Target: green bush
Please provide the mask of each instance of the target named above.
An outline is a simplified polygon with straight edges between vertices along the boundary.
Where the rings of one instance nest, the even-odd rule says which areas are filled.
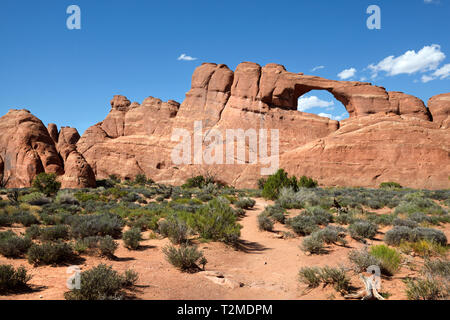
[[[366,272],[369,267],[374,265],[380,267],[380,271],[381,269],[381,263],[379,259],[372,255],[367,251],[368,250],[364,248],[360,250],[351,250],[348,255],[349,260],[353,263],[355,272],[359,273]]]
[[[291,188],[295,191],[299,190],[298,189],[297,180],[295,177],[289,178],[287,173],[283,169],[279,169],[274,175],[269,176],[265,184],[262,192],[262,196],[267,199],[274,200],[278,197],[280,190],[284,187]]]
[[[10,227],[13,222],[11,216],[9,215],[5,212],[0,212],[0,227]]]
[[[307,216],[301,214],[293,218],[291,218],[287,220],[287,224],[291,227],[293,231],[299,235],[306,236],[304,235],[309,235],[315,231],[319,229],[319,227],[316,220],[313,216]]]
[[[165,255],[167,260],[174,266],[179,269],[183,271],[193,271],[198,269],[197,262],[203,257],[203,253],[197,250],[197,248],[193,246],[182,245],[178,248],[171,246],[167,246],[163,248],[163,252]]]
[[[24,237],[17,236],[16,234],[11,231],[7,231],[5,232],[0,232],[0,254],[6,257],[14,258],[21,257],[30,247],[32,243],[31,239]]]
[[[410,240],[412,235],[412,229],[408,227],[404,226],[395,226],[394,228],[389,230],[386,232],[383,241],[389,245],[396,246],[400,244],[401,242]]]
[[[39,225],[32,225],[26,229],[25,235],[31,239],[38,239],[41,233],[41,229]]]
[[[54,226],[40,229],[39,236],[41,240],[46,241],[60,240],[65,240],[69,239],[69,227],[65,225],[58,225]]]
[[[385,245],[377,245],[371,247],[369,252],[373,256],[378,259],[381,263],[381,272],[387,275],[393,275],[399,270],[401,261],[401,255],[394,249],[390,248]]]
[[[301,248],[303,251],[308,252],[312,254],[321,254],[326,253],[325,247],[325,243],[321,236],[317,233],[314,233],[309,236],[304,238],[302,243]]]
[[[314,180],[311,178],[304,176],[302,176],[298,181],[298,187],[301,188],[315,188],[318,186],[318,182]]]
[[[134,228],[123,233],[122,239],[123,239],[125,246],[129,249],[134,250],[138,249],[140,245],[140,241],[142,240],[141,231],[140,229]]]
[[[28,275],[26,269],[22,266],[16,269],[10,265],[0,265],[0,294],[3,294],[14,291],[21,290],[28,288],[27,282],[32,278]]]
[[[115,238],[120,238],[124,224],[123,219],[119,216],[114,214],[108,213],[100,213],[102,214],[97,214],[78,216],[72,216],[68,221],[71,227],[71,233],[73,237],[78,238],[82,238],[90,236],[104,236],[109,235]]]
[[[446,245],[447,243],[447,238],[443,232],[439,230],[436,229],[419,227],[412,229],[412,231],[410,241],[412,241],[416,242],[422,240],[426,240],[437,243],[442,245]]]
[[[446,299],[447,295],[439,281],[435,279],[430,277],[431,278],[419,279],[414,280],[410,279],[406,282],[406,292],[408,300],[437,300]]]
[[[33,188],[47,196],[49,196],[53,195],[57,193],[61,187],[61,183],[56,180],[57,179],[56,174],[52,173],[48,174],[49,173],[39,173],[34,179],[32,184]]]
[[[332,226],[328,226],[318,231],[316,231],[312,234],[317,234],[317,236],[323,240],[326,244],[334,244],[338,243],[345,246],[347,242],[345,239],[345,229],[341,227]]]
[[[89,237],[83,238],[77,241],[74,246],[74,250],[79,253],[89,253],[93,251],[96,252],[98,251],[100,255],[112,259],[115,257],[115,251],[117,250],[118,246],[117,242],[110,236],[100,237],[102,236],[93,236]]]
[[[273,231],[274,224],[272,220],[269,215],[264,212],[262,212],[257,216],[258,226],[259,229],[265,231]]]
[[[21,224],[25,227],[31,226],[31,225],[40,223],[39,222],[39,221],[35,216],[28,212],[24,211],[17,211],[19,212],[14,212],[11,216],[12,221],[15,223]]]
[[[202,238],[217,241],[222,241],[228,243],[236,243],[240,235],[241,226],[236,221],[236,217],[228,201],[222,198],[217,198],[212,200],[193,214],[189,216],[188,225],[194,230],[199,233]]]
[[[50,242],[47,242],[40,245],[36,244],[33,244],[28,251],[27,258],[29,263],[35,265],[50,265],[68,262],[74,258],[74,255],[71,246],[65,243],[61,242],[54,243]]]
[[[66,300],[120,300],[124,298],[124,289],[133,285],[134,285],[137,280],[137,275],[135,272],[129,271],[122,275],[111,268],[113,267],[101,264],[89,270],[85,271],[80,274],[81,279],[80,281],[80,289],[74,289],[64,294]]]
[[[399,189],[403,187],[398,183],[394,182],[393,182],[384,182],[380,184],[380,188],[383,189]]]
[[[164,220],[159,223],[159,231],[162,236],[168,237],[171,242],[175,244],[182,244],[187,242],[187,238],[189,231],[189,229],[186,222],[176,217],[169,217],[168,219]]]
[[[352,223],[348,228],[351,237],[357,240],[368,239],[373,239],[377,232],[377,226],[374,224],[370,222],[366,221],[359,221]]]
[[[51,199],[46,197],[43,193],[37,192],[34,192],[30,193],[20,197],[20,201],[27,203],[31,205],[35,205],[40,206],[47,204],[51,202]]]
[[[305,210],[304,215],[307,216],[313,217],[314,221],[315,220],[316,224],[323,225],[328,225],[328,223],[333,222],[333,216],[331,213],[324,209],[316,206],[317,207],[310,207]]]
[[[322,268],[314,267],[305,267],[299,270],[299,280],[300,282],[308,284],[308,286],[313,288],[318,286],[320,283],[324,283],[325,286],[329,284],[333,286],[335,290],[342,294],[347,293],[350,289],[350,280],[346,274],[345,270],[341,268],[335,268],[327,266]]]
[[[298,275],[299,275],[299,281],[306,284],[311,288],[315,288],[319,286],[321,282],[320,269],[321,268],[315,267],[304,267],[302,268],[301,268]]]
[[[235,206],[238,208],[244,209],[247,210],[253,208],[256,202],[255,201],[255,200],[248,198],[240,198],[239,200],[235,202]]]
[[[284,224],[286,220],[286,215],[285,217],[286,210],[280,206],[278,205],[272,205],[265,207],[265,208],[263,212],[264,213],[271,217],[272,219],[281,223]]]

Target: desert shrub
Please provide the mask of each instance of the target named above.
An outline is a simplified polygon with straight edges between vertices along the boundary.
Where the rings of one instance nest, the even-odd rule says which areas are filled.
[[[248,198],[241,198],[237,201],[236,200],[235,205],[237,208],[241,208],[247,210],[253,208],[256,202],[255,201],[255,200]]]
[[[6,257],[14,258],[21,257],[30,247],[32,243],[31,239],[24,237],[17,236],[14,232],[10,231],[0,232],[0,254]]]
[[[381,225],[385,226],[392,225],[393,222],[395,218],[395,216],[390,214],[383,214],[379,215],[377,214],[373,214],[368,217],[368,221],[369,221],[377,225]]]
[[[160,222],[159,227],[160,234],[166,237],[168,237],[171,242],[175,244],[179,244],[186,243],[189,232],[189,228],[185,221],[175,216],[169,217],[167,219]]]
[[[264,212],[262,212],[257,216],[258,226],[259,229],[265,231],[272,231],[274,226],[274,224],[272,220],[268,214]]]
[[[318,182],[314,180],[311,178],[305,176],[301,176],[303,177],[300,177],[297,184],[299,188],[315,188],[318,186]]]
[[[441,256],[445,256],[448,250],[447,246],[444,246],[438,243],[432,241],[426,240],[420,240],[416,242],[405,241],[401,242],[399,247],[402,252],[409,254],[412,252],[422,257]]]
[[[192,271],[198,268],[197,263],[203,256],[203,253],[197,250],[198,249],[194,246],[181,245],[179,248],[172,246],[167,246],[163,248],[163,253],[165,254],[167,261],[177,268],[183,271]]]
[[[401,261],[401,255],[394,249],[390,248],[385,245],[377,245],[371,247],[369,252],[373,256],[379,260],[381,264],[380,267],[382,273],[389,275],[393,275],[399,270]]]
[[[377,231],[377,226],[374,224],[370,222],[366,221],[356,221],[349,226],[348,229],[351,237],[357,240],[367,239],[371,239],[376,235]]]
[[[426,198],[424,194],[420,192],[415,193],[408,193],[403,196],[402,200],[399,204],[395,209],[395,214],[399,214],[404,213],[410,214],[416,212],[420,212],[428,214],[433,214],[440,215],[446,213],[444,209],[437,204],[433,200]]]
[[[272,219],[281,223],[284,224],[286,220],[286,215],[285,217],[286,210],[280,206],[278,205],[272,205],[265,207],[265,208],[263,212],[264,213],[271,217]]]
[[[368,269],[368,267],[376,265],[377,266],[381,268],[381,263],[379,259],[370,254],[367,250],[367,249],[364,248],[360,250],[351,250],[348,255],[349,260],[353,263],[355,272],[359,273],[364,272]]]
[[[209,183],[214,183],[214,180],[212,179],[205,178],[204,176],[200,175],[198,176],[192,177],[187,179],[185,184],[183,184],[182,188],[201,188],[208,184]]]
[[[27,258],[29,263],[35,265],[45,265],[56,264],[66,262],[72,260],[74,256],[71,245],[61,242],[57,242],[55,243],[51,242],[47,242],[40,245],[34,243],[30,248],[27,253]]]
[[[31,205],[35,205],[40,206],[47,204],[51,202],[51,199],[45,196],[43,193],[39,192],[34,192],[27,194],[20,197],[20,201],[27,203]]]
[[[275,200],[279,195],[280,190],[284,187],[291,188],[295,191],[299,190],[298,189],[297,180],[295,177],[289,178],[287,173],[283,169],[279,169],[275,174],[269,176],[265,184],[262,192],[262,196],[267,199]]]
[[[113,267],[101,264],[89,270],[85,271],[80,274],[81,280],[79,289],[74,289],[64,294],[66,300],[120,300],[124,298],[124,289],[133,285],[137,280],[137,275],[135,272],[129,271],[122,275],[111,268]]]
[[[420,223],[430,223],[434,224],[434,217],[428,216],[425,214],[421,212],[413,212],[408,214],[408,219],[415,222]]]
[[[13,222],[11,216],[6,213],[7,212],[1,212],[0,210],[0,227],[10,227]]]
[[[443,289],[439,281],[431,277],[423,279],[418,279],[414,280],[410,279],[406,282],[406,292],[408,300],[436,300],[445,299],[446,294]]]
[[[212,195],[205,193],[201,193],[199,194],[198,194],[197,198],[203,202],[207,202],[213,199],[214,197]]]
[[[215,198],[208,203],[193,214],[189,216],[188,225],[194,230],[199,233],[202,238],[229,243],[236,243],[240,235],[241,226],[236,221],[236,217],[227,200],[222,198]]]
[[[264,188],[264,184],[265,184],[267,180],[264,178],[260,178],[259,180],[258,178],[257,185],[259,190],[263,190]]]
[[[291,227],[293,231],[299,235],[304,235],[302,236],[309,235],[320,228],[319,227],[314,217],[301,214],[293,218],[291,218],[287,220],[287,224]]]
[[[20,290],[27,288],[28,286],[27,284],[30,279],[31,281],[31,276],[27,274],[27,272],[25,268],[21,266],[16,269],[10,265],[0,265],[0,294],[2,294],[13,291]]]
[[[317,234],[317,236],[323,240],[326,244],[334,244],[338,243],[342,245],[346,245],[347,243],[345,239],[345,234],[346,230],[345,229],[341,227],[332,226],[328,226],[320,230],[314,232],[313,234]]]
[[[411,237],[412,231],[412,229],[408,227],[404,226],[397,226],[392,229],[388,230],[385,234],[384,238],[384,242],[388,244],[389,245],[398,245],[403,241],[409,241]]]
[[[313,217],[316,223],[317,224],[326,226],[329,223],[333,221],[333,216],[331,213],[324,209],[316,206],[317,207],[309,207],[305,210],[304,215]]]
[[[352,212],[339,212],[335,218],[336,223],[343,225],[347,225],[351,224],[355,222],[355,220],[354,216]]]
[[[402,187],[399,183],[393,182],[384,182],[380,184],[380,188],[383,189],[401,189]]]
[[[138,174],[135,176],[134,183],[140,185],[144,185],[148,183],[149,181],[146,176],[145,174]]]
[[[325,243],[323,239],[317,232],[313,233],[309,236],[304,238],[302,243],[301,248],[303,251],[308,252],[312,254],[321,254],[326,253],[325,247]]]
[[[76,197],[71,193],[68,191],[59,191],[55,199],[55,202],[61,204],[74,205],[78,205],[80,204]]]
[[[24,211],[17,211],[19,212],[14,212],[11,216],[11,218],[14,223],[18,223],[23,225],[25,227],[31,226],[33,224],[39,224],[39,220],[32,214],[28,212]]]
[[[123,233],[122,239],[123,239],[125,245],[128,249],[135,250],[139,248],[140,242],[142,239],[141,233],[140,229],[134,228]]]
[[[446,260],[437,259],[433,260],[427,259],[424,262],[423,274],[424,273],[427,275],[444,277],[450,280],[450,261]]]
[[[80,239],[76,242],[74,246],[74,250],[79,253],[92,252],[99,252],[100,255],[111,259],[115,257],[115,251],[117,250],[118,246],[117,242],[110,236],[102,237],[98,236],[85,237],[87,238]]]
[[[417,228],[412,229],[410,240],[413,241],[427,240],[430,241],[435,242],[442,245],[446,245],[447,243],[447,239],[445,235],[442,231],[436,229],[419,227]]]
[[[56,174],[52,173],[39,173],[34,179],[32,184],[33,188],[46,195],[46,196],[50,196],[57,193],[61,187],[61,183],[57,181],[56,176]]]
[[[54,226],[40,229],[39,236],[41,240],[46,241],[51,241],[61,239],[66,241],[69,237],[69,227],[65,225],[58,225]]]
[[[276,203],[283,208],[290,209],[296,208],[298,209],[303,207],[302,204],[302,198],[300,193],[296,192],[291,188],[283,187],[279,192],[278,198]]]
[[[299,277],[299,281],[306,284],[311,288],[315,288],[319,286],[321,282],[320,269],[321,268],[315,267],[304,267],[302,268],[301,268],[298,275]]]
[[[121,234],[124,223],[121,217],[117,215],[108,213],[103,213],[99,214],[88,215],[78,216],[72,216],[68,221],[71,227],[71,232],[72,236],[76,238],[80,238],[97,235],[102,236],[110,235],[114,238],[119,238]]]
[[[41,229],[39,225],[32,225],[26,229],[25,234],[25,235],[31,239],[35,239],[39,238],[39,237],[41,233]]]
[[[404,226],[410,228],[414,228],[418,226],[418,223],[415,221],[407,219],[403,219],[397,218],[393,220],[393,225],[396,226]]]
[[[346,274],[345,270],[341,268],[335,268],[326,266],[321,269],[320,274],[321,279],[325,284],[329,284],[333,286],[335,290],[343,294],[349,291],[350,287],[350,280]]]

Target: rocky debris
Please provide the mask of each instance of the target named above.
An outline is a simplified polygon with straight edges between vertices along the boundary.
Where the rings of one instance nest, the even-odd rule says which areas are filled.
[[[433,122],[439,125],[442,129],[446,129],[450,128],[450,93],[446,93],[431,97],[428,102],[428,107],[431,113],[433,118]],[[447,143],[448,141],[448,135],[447,137]]]
[[[225,276],[222,272],[216,271],[203,271],[199,273],[207,279],[219,285],[227,287],[231,289],[235,289],[244,286],[244,284]]]

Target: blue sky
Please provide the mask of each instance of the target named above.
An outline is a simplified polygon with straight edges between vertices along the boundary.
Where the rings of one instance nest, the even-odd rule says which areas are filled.
[[[233,1],[197,0],[193,1],[95,0],[47,0],[43,1],[1,0],[0,5],[0,116],[12,108],[28,108],[45,123],[54,122],[61,126],[74,126],[82,133],[87,127],[104,119],[110,109],[109,101],[114,94],[125,94],[130,100],[141,102],[148,96],[155,96],[164,100],[173,99],[181,102],[189,89],[192,71],[203,62],[225,63],[233,70],[241,61],[252,61],[263,65],[273,62],[283,64],[290,71],[316,75],[332,79],[365,80],[393,91],[401,91],[418,96],[426,102],[433,95],[450,91],[450,0],[392,0],[378,1],[351,0]],[[311,92],[306,98],[306,112],[327,114],[334,118],[346,118],[345,109],[326,92]],[[66,28],[67,7],[74,4],[81,8],[81,30],[70,30]],[[381,30],[369,30],[366,25],[368,5],[377,4],[381,9]],[[183,54],[196,60],[178,59]],[[323,107],[312,107],[314,101]]]

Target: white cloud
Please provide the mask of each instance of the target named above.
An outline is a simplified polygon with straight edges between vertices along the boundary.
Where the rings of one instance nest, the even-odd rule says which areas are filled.
[[[432,74],[436,77],[438,77],[442,80],[450,77],[450,64],[447,64],[443,66],[439,69],[437,70]]]
[[[330,119],[339,121],[343,119],[348,115],[347,113],[343,113],[343,114],[336,116],[331,115],[333,114],[323,113],[319,113],[318,115],[322,117],[325,117],[330,118]]]
[[[421,79],[422,82],[425,83],[426,83],[433,80],[435,79],[431,76],[425,75],[423,75]]]
[[[312,96],[308,97],[300,97],[298,100],[298,110],[301,111],[305,111],[307,110],[315,107],[326,108],[334,105],[334,101],[327,101],[319,99],[317,96]]]
[[[389,56],[384,59],[377,64],[376,65],[372,64],[368,66],[375,76],[378,72],[382,71],[386,72],[389,76],[393,76],[401,74],[412,74],[418,72],[425,72],[435,70],[446,57],[444,53],[440,50],[440,46],[434,43],[433,45],[424,47],[416,53],[414,50],[409,50],[399,57]]]
[[[356,74],[357,70],[354,68],[348,68],[350,69],[346,69],[339,73],[338,76],[341,80],[345,80],[351,78]]]
[[[180,55],[177,59],[178,60],[189,61],[193,61],[198,59],[191,56],[187,55],[184,53]]]
[[[322,66],[317,66],[310,70],[313,72],[318,70],[323,69],[326,67],[324,66],[320,65]]]
[[[425,83],[437,79],[435,78],[439,78],[442,80],[446,79],[450,77],[450,64],[447,64],[438,69],[436,71],[429,75],[423,75],[421,79],[422,82]]]

